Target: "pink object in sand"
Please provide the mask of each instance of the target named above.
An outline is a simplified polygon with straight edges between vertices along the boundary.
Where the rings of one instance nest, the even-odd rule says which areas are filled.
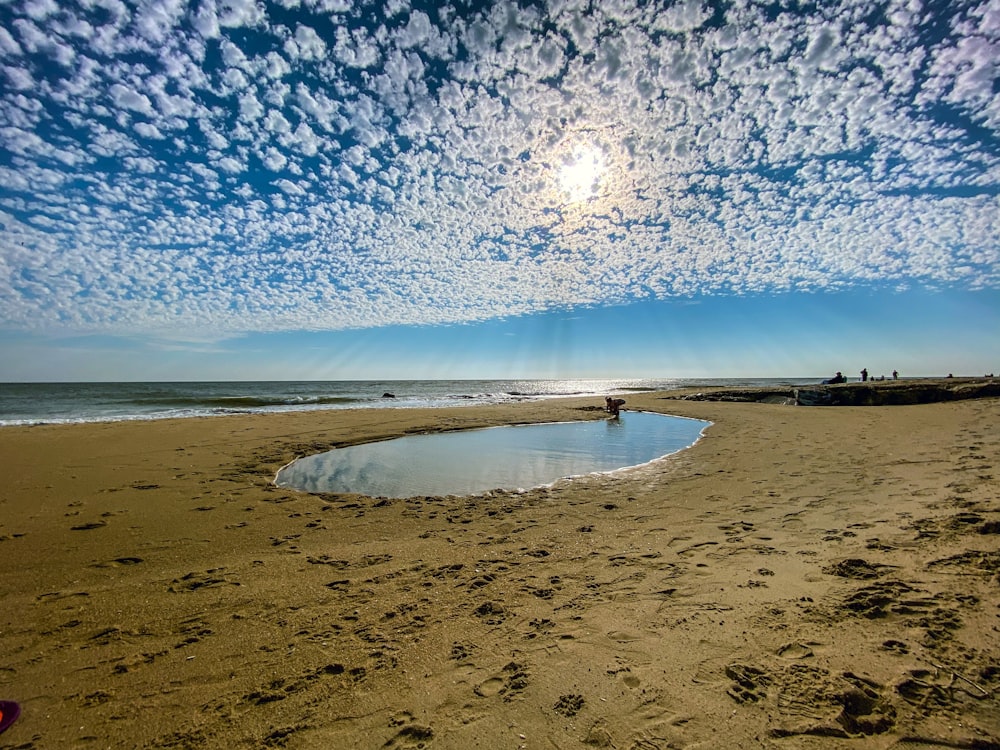
[[[12,701],[0,700],[0,734],[14,723],[20,714],[21,710],[19,704]]]

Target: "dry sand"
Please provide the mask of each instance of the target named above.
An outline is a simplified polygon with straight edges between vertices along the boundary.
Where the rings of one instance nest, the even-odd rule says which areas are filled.
[[[0,495],[0,698],[21,702],[24,714],[0,739],[2,748],[687,748],[1000,748],[1000,399],[914,406],[809,408],[760,403],[681,402],[647,394],[630,396],[628,405],[714,421],[694,448],[620,475],[588,477],[521,494],[387,500],[341,495],[312,496],[269,486],[275,470],[296,455],[391,435],[492,424],[599,417],[594,402],[575,399],[488,408],[350,411],[133,423],[0,429],[0,452],[8,476]]]

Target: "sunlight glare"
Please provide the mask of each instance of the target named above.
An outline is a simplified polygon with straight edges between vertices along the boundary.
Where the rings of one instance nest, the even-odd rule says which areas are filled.
[[[564,161],[559,172],[559,184],[567,199],[571,203],[589,200],[597,195],[600,185],[600,179],[605,167],[605,157],[602,151],[594,146],[587,145],[578,147],[571,152]]]

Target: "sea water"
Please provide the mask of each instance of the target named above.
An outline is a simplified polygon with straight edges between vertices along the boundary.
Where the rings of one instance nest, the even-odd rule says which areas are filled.
[[[496,489],[521,490],[550,484],[562,478],[616,470],[641,465],[691,446],[709,422],[644,412],[624,412],[617,418],[575,422],[494,427],[466,431],[409,436],[373,443],[351,446],[299,459],[277,472],[276,485],[311,492],[358,493],[376,497],[402,498],[423,495],[470,495]]]
[[[666,391],[689,387],[733,386],[777,386],[818,382],[818,378],[648,379],[479,380],[295,381],[239,382],[0,383],[0,426],[48,423],[112,421],[214,416],[228,414],[326,410],[330,409],[438,407],[530,401],[565,396],[593,396],[600,405],[607,394],[628,397],[629,392]]]

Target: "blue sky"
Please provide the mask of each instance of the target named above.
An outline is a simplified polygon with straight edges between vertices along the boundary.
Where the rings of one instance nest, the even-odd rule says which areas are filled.
[[[13,0],[0,9],[0,380],[490,377],[729,377],[846,373],[975,374],[1000,370],[1000,6],[994,2],[680,3],[647,2],[451,3],[219,0],[83,1]]]

